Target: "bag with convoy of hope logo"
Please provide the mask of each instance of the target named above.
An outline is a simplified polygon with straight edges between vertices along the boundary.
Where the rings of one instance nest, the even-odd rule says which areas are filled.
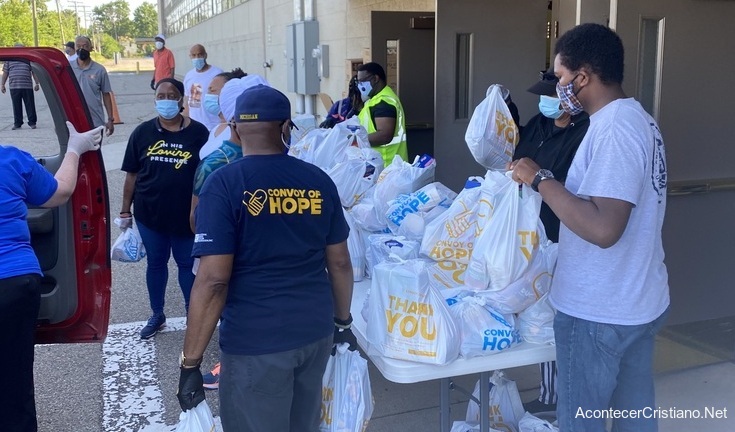
[[[487,305],[483,297],[470,295],[451,302],[449,308],[459,328],[461,344],[460,353],[463,358],[469,358],[494,354],[514,346],[521,342],[519,333],[515,326],[515,320],[512,314],[502,315]]]
[[[492,191],[487,189],[484,178],[478,177],[470,177],[466,183],[465,187],[454,200],[447,210],[426,225],[420,251],[424,255],[435,261],[450,261],[467,265],[473,252],[474,246],[482,232],[485,225],[493,213]]]
[[[432,364],[445,364],[457,359],[459,352],[459,333],[442,295],[428,282],[427,261],[416,259],[404,261],[396,262],[386,261],[375,266],[369,298],[367,339],[370,345],[368,352],[386,357]]]
[[[137,228],[133,225],[123,230],[111,247],[111,260],[123,262],[137,262],[143,259],[146,255],[146,251],[141,237]],[[120,218],[116,218],[114,222],[120,227]]]

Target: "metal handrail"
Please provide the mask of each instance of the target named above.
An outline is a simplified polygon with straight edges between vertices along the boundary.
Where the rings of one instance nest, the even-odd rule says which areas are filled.
[[[735,178],[721,178],[717,179],[709,179],[693,180],[670,182],[667,187],[667,196],[678,196],[698,194],[702,194],[719,191],[726,191],[735,190]]]

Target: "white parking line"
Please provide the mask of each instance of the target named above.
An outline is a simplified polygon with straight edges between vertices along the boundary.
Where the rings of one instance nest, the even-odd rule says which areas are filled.
[[[104,394],[103,430],[121,432],[175,432],[176,425],[165,425],[163,397],[157,373],[157,365],[155,349],[155,339],[140,340],[139,331],[147,322],[141,321],[109,325],[107,338],[103,344],[103,372]],[[185,317],[167,319],[166,325],[160,332],[183,331],[186,327]],[[217,417],[218,430],[222,430]]]

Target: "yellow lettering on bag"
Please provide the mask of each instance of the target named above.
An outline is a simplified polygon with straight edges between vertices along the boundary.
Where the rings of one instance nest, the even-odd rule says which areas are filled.
[[[521,244],[520,248],[526,259],[530,261],[534,250],[538,245],[539,241],[537,232],[535,230],[531,231],[523,231],[519,230],[518,234],[520,237]]]

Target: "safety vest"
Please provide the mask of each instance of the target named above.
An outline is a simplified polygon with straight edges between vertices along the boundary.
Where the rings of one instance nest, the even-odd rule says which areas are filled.
[[[406,162],[408,158],[406,141],[405,116],[403,109],[398,97],[389,86],[385,86],[379,93],[371,97],[365,104],[358,116],[361,125],[367,129],[368,134],[376,132],[375,124],[370,112],[370,108],[375,106],[381,102],[385,102],[395,107],[397,116],[394,134],[392,141],[388,143],[374,148],[381,153],[386,167],[392,162],[395,155],[398,154]]]

